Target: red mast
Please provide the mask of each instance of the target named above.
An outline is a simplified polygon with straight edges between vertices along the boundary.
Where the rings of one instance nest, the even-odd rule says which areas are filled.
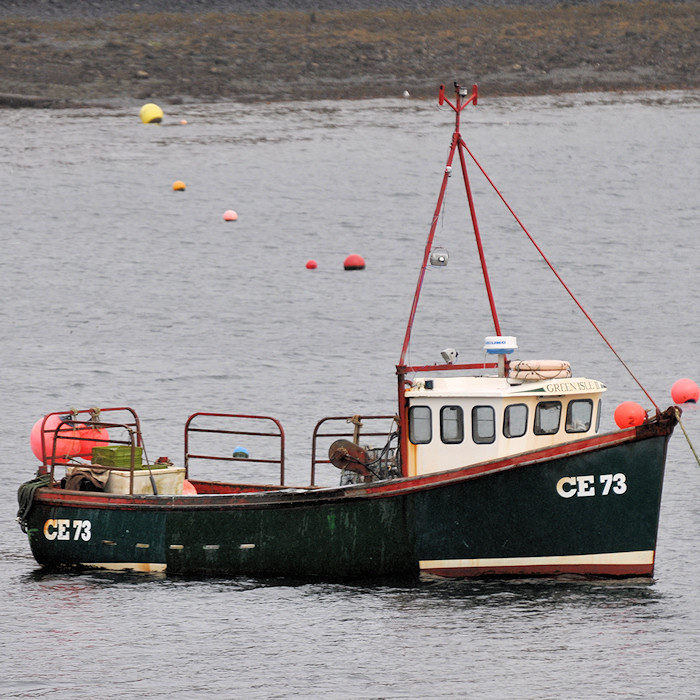
[[[501,335],[500,327],[486,264],[464,153],[466,146],[460,132],[460,114],[470,103],[476,106],[478,95],[477,85],[472,85],[472,93],[468,96],[468,90],[455,83],[455,103],[451,102],[445,95],[445,85],[440,86],[438,101],[440,105],[447,104],[455,113],[455,128],[447,159],[442,182],[426,245],[408,322],[399,362],[397,366],[399,403],[399,414],[401,433],[401,457],[402,469],[405,476],[408,458],[407,415],[404,391],[406,382],[405,377],[408,372],[418,368],[410,368],[405,365],[413,325],[443,201],[455,154],[458,154],[469,206],[470,214],[496,334]],[[449,369],[466,369],[469,365],[449,365]],[[448,369],[446,365],[436,365],[433,369]]]
[[[557,279],[606,344],[654,406],[658,415],[661,411],[651,396],[617,352],[566,284],[466,145],[460,133],[460,114],[468,104],[477,104],[478,90],[476,85],[472,85],[472,93],[468,96],[468,90],[455,83],[456,98],[454,104],[445,97],[445,86],[441,84],[438,99],[440,105],[447,103],[455,113],[455,128],[439,195],[426,245],[400,358],[397,368],[400,430],[401,434],[400,444],[402,471],[407,476],[408,454],[409,450],[407,404],[405,397],[406,375],[415,372],[494,368],[499,365],[492,363],[471,365],[465,364],[458,365],[450,364],[406,367],[405,362],[418,303],[449,176],[451,172],[455,153],[459,153],[459,160],[469,205],[470,214],[496,334],[500,336],[501,332],[484,255],[466,164],[465,152],[469,155]]]

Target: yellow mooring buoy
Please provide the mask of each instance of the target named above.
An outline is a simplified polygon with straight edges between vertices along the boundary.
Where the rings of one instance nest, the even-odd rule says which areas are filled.
[[[161,123],[163,116],[163,110],[157,105],[153,103],[149,103],[142,106],[139,113],[140,118],[143,123]]]

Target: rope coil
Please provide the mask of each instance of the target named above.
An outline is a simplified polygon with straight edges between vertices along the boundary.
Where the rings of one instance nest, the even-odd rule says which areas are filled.
[[[18,497],[19,507],[16,518],[23,532],[27,533],[27,517],[33,504],[35,494],[38,489],[48,487],[51,482],[51,475],[47,473],[38,476],[32,480],[21,484],[18,490]]]

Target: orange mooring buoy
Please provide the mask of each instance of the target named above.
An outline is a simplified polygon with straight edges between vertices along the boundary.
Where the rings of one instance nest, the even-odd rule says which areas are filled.
[[[626,401],[617,406],[614,412],[614,420],[618,427],[622,429],[641,425],[647,417],[646,412],[640,404],[632,401]]]

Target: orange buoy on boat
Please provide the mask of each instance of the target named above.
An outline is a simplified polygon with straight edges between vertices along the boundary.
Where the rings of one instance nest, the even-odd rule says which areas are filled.
[[[82,424],[75,432],[75,437],[80,439],[74,441],[78,443],[78,450],[74,456],[88,460],[92,460],[92,448],[103,446],[109,443],[109,433],[107,429],[94,427],[89,424]]]
[[[56,456],[66,454],[72,450],[73,446],[72,436],[73,430],[71,426],[65,425],[60,428],[57,433],[55,432],[63,419],[57,415],[52,415],[45,419],[41,418],[34,424],[30,436],[30,445],[33,453],[37,459],[43,461],[44,457],[49,458],[54,454],[54,442]],[[65,459],[56,459],[57,462],[62,463],[66,461]]]
[[[614,420],[618,427],[622,429],[641,425],[647,418],[646,412],[640,404],[632,401],[627,401],[622,403],[615,409],[614,416]]]
[[[92,455],[92,448],[109,442],[109,432],[103,428],[97,428],[89,424],[69,422],[70,416],[51,415],[47,419],[42,418],[37,421],[33,427],[30,436],[30,445],[33,453],[39,460],[50,459],[55,455],[55,462],[61,464],[78,457],[85,459],[90,459]]]
[[[345,259],[344,264],[344,270],[360,270],[365,268],[365,262],[361,255],[355,254],[351,254]]]
[[[683,378],[678,380],[672,385],[671,392],[672,399],[676,404],[691,403],[697,403],[700,397],[700,388],[696,382],[688,378]]]

